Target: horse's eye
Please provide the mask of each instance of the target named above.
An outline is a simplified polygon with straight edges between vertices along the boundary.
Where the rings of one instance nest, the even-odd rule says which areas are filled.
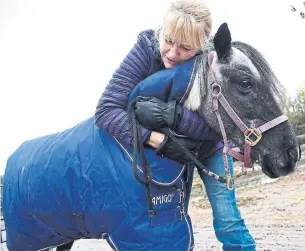
[[[252,87],[252,83],[249,81],[245,80],[241,82],[239,82],[238,87],[240,90],[245,91],[250,91]]]

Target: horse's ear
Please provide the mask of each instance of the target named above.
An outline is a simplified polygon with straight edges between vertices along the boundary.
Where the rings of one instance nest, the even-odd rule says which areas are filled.
[[[218,29],[215,35],[213,40],[215,49],[218,57],[218,60],[221,62],[225,62],[229,59],[231,52],[231,43],[232,39],[231,38],[231,34],[229,29],[227,23],[223,23]]]

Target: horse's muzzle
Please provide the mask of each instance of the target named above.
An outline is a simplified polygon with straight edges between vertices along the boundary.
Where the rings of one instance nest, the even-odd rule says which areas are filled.
[[[283,158],[283,161],[277,161],[271,158],[272,157],[268,154],[263,157],[262,170],[268,177],[273,178],[278,178],[278,177],[287,175],[294,171],[297,162],[299,158],[299,156],[298,149],[294,146],[288,146],[283,149],[283,155],[281,156],[277,156],[277,158]]]

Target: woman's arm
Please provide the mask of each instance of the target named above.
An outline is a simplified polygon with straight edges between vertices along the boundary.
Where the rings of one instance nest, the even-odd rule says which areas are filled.
[[[138,119],[141,124],[148,128],[153,129],[158,129],[164,127],[169,127],[175,130],[176,133],[181,134],[187,136],[192,139],[197,140],[216,140],[220,139],[219,135],[205,122],[203,118],[199,116],[197,112],[192,111],[182,106],[175,101],[171,101],[167,103],[163,101],[153,97],[148,97],[136,103],[136,114]]]
[[[204,140],[216,140],[220,139],[220,135],[215,132],[205,121],[202,117],[199,116],[197,112],[192,111],[184,107],[183,106],[181,117],[179,122],[178,123],[175,131],[179,134],[182,134],[189,137],[193,139]]]
[[[130,127],[126,110],[128,99],[131,92],[138,83],[149,75],[151,63],[151,57],[149,51],[151,44],[149,37],[154,35],[151,31],[144,31],[139,34],[136,44],[135,44],[113,75],[112,78],[107,86],[100,99],[96,108],[95,117],[95,122],[96,126],[107,131],[109,133],[117,138],[122,143],[131,146],[132,144],[132,132]],[[142,126],[141,131],[143,142],[147,141],[151,135],[151,131]]]

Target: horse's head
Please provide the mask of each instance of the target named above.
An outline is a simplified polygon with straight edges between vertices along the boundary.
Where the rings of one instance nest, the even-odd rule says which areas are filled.
[[[253,145],[251,148],[251,161],[260,160],[263,172],[271,178],[275,178],[292,172],[298,159],[298,145],[296,137],[291,126],[284,115],[281,108],[284,101],[284,94],[283,89],[276,77],[265,60],[259,52],[252,47],[244,43],[238,42],[231,42],[231,35],[229,30],[227,24],[222,24],[216,33],[209,49],[203,53],[202,59],[204,63],[202,68],[207,79],[201,83],[201,93],[204,93],[202,101],[199,107],[199,111],[206,121],[221,134],[222,134],[217,118],[214,111],[215,103],[213,106],[213,93],[215,97],[221,92],[231,108],[225,110],[219,100],[218,106],[221,119],[223,122],[227,138],[234,142],[240,149],[244,149],[245,139],[245,134],[249,136],[248,143]],[[249,131],[245,132],[245,127],[258,129],[253,132]],[[232,118],[232,110],[238,115]],[[239,119],[243,122],[239,124]]]

